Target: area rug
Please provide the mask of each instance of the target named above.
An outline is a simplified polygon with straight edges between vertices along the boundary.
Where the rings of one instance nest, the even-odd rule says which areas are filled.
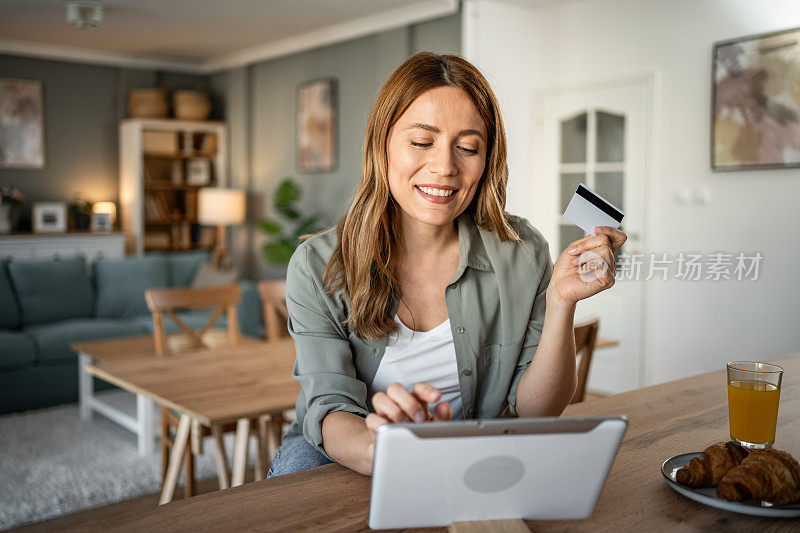
[[[155,453],[149,457],[138,456],[135,434],[101,416],[95,415],[91,421],[80,420],[77,403],[21,413],[0,416],[0,530],[69,514],[159,492],[161,485],[160,455]],[[204,447],[204,454],[195,461],[196,478],[200,480],[216,477],[213,443],[209,440]],[[229,462],[233,447],[233,435],[225,435]],[[250,445],[251,465],[254,446],[252,441]]]

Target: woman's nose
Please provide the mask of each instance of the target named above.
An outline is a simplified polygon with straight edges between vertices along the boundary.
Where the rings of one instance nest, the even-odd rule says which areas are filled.
[[[429,171],[434,174],[445,176],[457,175],[458,169],[455,159],[455,155],[449,146],[441,145],[431,151],[431,159],[428,165]]]

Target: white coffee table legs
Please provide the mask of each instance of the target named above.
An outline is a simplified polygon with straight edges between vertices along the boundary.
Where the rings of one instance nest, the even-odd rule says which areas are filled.
[[[92,376],[85,371],[85,365],[94,363],[95,359],[84,353],[79,353],[78,377],[79,381],[79,401],[80,417],[85,420],[90,419],[93,411],[99,413],[136,434],[138,443],[138,451],[140,455],[145,456],[152,454],[155,450],[155,422],[154,418],[155,404],[151,399],[142,395],[136,395],[136,415],[132,416],[115,406],[102,400],[95,394]]]

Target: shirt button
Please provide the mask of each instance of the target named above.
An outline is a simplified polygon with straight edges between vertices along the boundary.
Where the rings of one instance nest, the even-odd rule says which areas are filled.
[[[459,334],[463,334],[465,330],[464,327],[460,326],[456,329],[456,332]]]
[[[466,376],[470,376],[472,375],[472,371],[470,369],[466,369],[463,371],[463,375]]]

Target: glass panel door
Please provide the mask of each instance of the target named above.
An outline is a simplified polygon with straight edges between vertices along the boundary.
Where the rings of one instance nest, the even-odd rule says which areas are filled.
[[[587,108],[560,121],[559,202],[560,207],[558,225],[560,251],[564,250],[570,243],[585,236],[584,232],[562,216],[579,183],[583,183],[624,211],[625,171],[625,149],[626,115],[606,110]],[[619,250],[615,255],[618,261]]]

